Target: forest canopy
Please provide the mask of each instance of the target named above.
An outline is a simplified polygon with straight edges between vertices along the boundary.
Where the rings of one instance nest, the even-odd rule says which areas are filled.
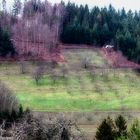
[[[65,15],[63,21],[63,30],[61,34],[61,40],[63,43],[74,44],[87,44],[91,45],[102,46],[101,47],[107,44],[115,45],[115,49],[122,51],[122,52],[127,58],[139,63],[140,63],[140,13],[136,11],[134,12],[133,13],[130,9],[127,13],[125,9],[119,10],[118,11],[111,5],[108,7],[100,8],[96,6],[91,9],[89,9],[88,5],[82,6],[84,5],[77,6],[77,5],[73,3],[69,3],[65,5]]]
[[[53,5],[47,1],[33,0],[25,0],[23,4],[21,0],[14,0],[13,10],[9,11],[6,10],[6,2],[5,0],[0,4],[3,5],[2,11],[0,11],[0,24],[2,29],[0,29],[0,38],[1,36],[0,45],[0,55],[6,56],[10,52],[12,55],[14,52],[14,48],[11,43],[9,39],[19,39],[28,41],[37,42],[43,42],[47,47],[54,46],[59,41],[69,44],[84,44],[93,45],[101,47],[107,44],[114,45],[115,49],[120,51],[130,60],[140,63],[140,12],[137,11],[133,12],[130,10],[125,12],[125,9],[117,10],[111,5],[108,7],[100,8],[95,6],[91,9],[89,9],[88,5],[81,5],[79,6],[74,3],[69,3],[65,4],[63,1],[62,3]],[[27,49],[20,49],[25,51],[19,54],[25,54]],[[23,48],[26,48],[26,43],[22,44]],[[2,33],[4,27],[4,34]]]

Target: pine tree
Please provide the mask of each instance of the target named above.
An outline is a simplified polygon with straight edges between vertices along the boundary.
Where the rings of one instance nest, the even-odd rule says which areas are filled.
[[[115,123],[117,131],[116,134],[117,137],[122,137],[120,136],[126,137],[127,135],[127,124],[125,118],[121,115],[120,115],[116,118]]]
[[[15,54],[15,50],[12,43],[10,39],[10,36],[8,32],[4,30],[0,27],[0,56],[5,56],[9,55],[12,56]]]
[[[104,119],[100,126],[99,126],[97,131],[96,134],[96,139],[99,140],[114,140],[115,137],[114,126],[113,120],[109,117],[106,119]]]

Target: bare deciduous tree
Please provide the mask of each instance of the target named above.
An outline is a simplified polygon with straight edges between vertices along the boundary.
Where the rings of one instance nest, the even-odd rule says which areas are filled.
[[[31,113],[28,109],[27,111],[25,111],[24,115],[20,120],[20,121],[13,123],[12,124],[11,128],[8,129],[8,131],[5,127],[5,120],[0,126],[0,137],[1,139],[5,139],[7,136],[9,139],[16,140],[73,140],[86,140],[85,136],[84,135],[80,130],[76,124],[75,121],[69,120],[71,119],[65,119],[67,118],[63,115],[65,114],[59,114],[54,117],[51,116],[53,115],[45,115],[45,117],[43,116],[38,115],[35,117],[32,112]]]
[[[91,64],[91,60],[90,57],[86,56],[87,57],[82,58],[82,67],[86,68],[85,69],[89,68]]]
[[[51,79],[54,85],[56,83],[57,77],[57,73],[53,68],[50,73]]]
[[[68,69],[66,65],[64,63],[61,68],[61,70],[63,78],[67,78],[66,77],[68,73]]]
[[[33,78],[35,81],[38,86],[40,80],[43,78],[45,70],[45,68],[43,64],[39,64],[33,73]]]
[[[52,50],[57,47],[57,44],[59,40],[60,32],[62,27],[61,25],[64,12],[64,8],[62,4],[52,5],[46,0],[45,2],[32,0],[30,0],[25,2],[24,1],[23,12],[23,13],[20,18],[17,18],[17,22],[12,26],[12,30],[14,42],[15,46],[16,46],[17,52],[20,52],[20,55],[25,55],[29,53],[30,51],[34,56],[38,56],[45,57],[48,52],[50,49],[52,54]],[[15,3],[19,3],[20,0],[14,0],[17,2]],[[18,5],[19,8],[19,4],[17,4],[16,4],[16,8]],[[18,9],[18,8],[15,9],[19,10]],[[36,7],[38,8],[33,8]],[[20,35],[20,39],[19,37]]]
[[[20,66],[20,70],[21,74],[25,74],[27,71],[27,65],[25,61],[22,60],[19,62]]]

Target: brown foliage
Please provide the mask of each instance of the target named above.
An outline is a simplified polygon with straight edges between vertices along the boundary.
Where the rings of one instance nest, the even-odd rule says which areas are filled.
[[[48,49],[48,54],[51,46],[52,47],[54,48],[57,47],[57,42],[59,41],[59,37],[61,29],[61,24],[64,11],[64,9],[62,5],[60,4],[52,6],[48,1],[43,2],[39,2],[32,0],[28,0],[30,1],[25,2],[23,10],[23,14],[12,27],[13,37],[13,41],[17,50],[17,52],[21,55],[26,55],[30,53],[36,56],[40,55],[41,57]],[[33,5],[36,5],[37,8],[35,9],[34,10]],[[44,52],[42,52],[41,53],[42,47]],[[35,48],[32,47],[34,46]],[[41,44],[41,48],[40,46]]]
[[[17,110],[18,108],[18,104],[16,98],[13,96],[11,91],[7,88],[6,87],[1,81],[0,83],[0,112],[3,112],[8,111],[9,113],[13,111],[11,110]]]

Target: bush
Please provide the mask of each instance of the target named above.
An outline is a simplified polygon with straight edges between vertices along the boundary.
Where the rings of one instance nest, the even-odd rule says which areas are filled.
[[[13,111],[11,110],[17,110],[18,108],[18,104],[16,99],[13,95],[11,91],[7,88],[6,87],[1,81],[0,83],[0,112],[2,112],[6,111],[10,113]]]
[[[13,130],[14,138],[16,138],[28,140],[65,140],[76,139],[80,140],[80,139],[76,137],[79,137],[74,135],[71,130],[75,128],[75,124],[71,121],[70,120],[66,120],[64,117],[60,116],[59,118],[59,116],[52,118],[54,117],[49,118],[49,117],[42,118],[38,117],[34,117],[32,113],[29,111],[28,110],[26,114],[20,123],[16,124],[15,130],[14,128]]]
[[[130,130],[128,134],[128,137],[131,139],[135,140],[139,140],[140,138],[140,124],[138,120],[135,120],[131,126]]]
[[[15,97],[13,95],[11,91],[1,82],[0,83],[0,123],[2,123],[4,119],[5,120],[8,122],[12,122],[19,118],[20,116],[21,118],[23,114],[23,110],[22,105],[19,106],[17,101]]]

